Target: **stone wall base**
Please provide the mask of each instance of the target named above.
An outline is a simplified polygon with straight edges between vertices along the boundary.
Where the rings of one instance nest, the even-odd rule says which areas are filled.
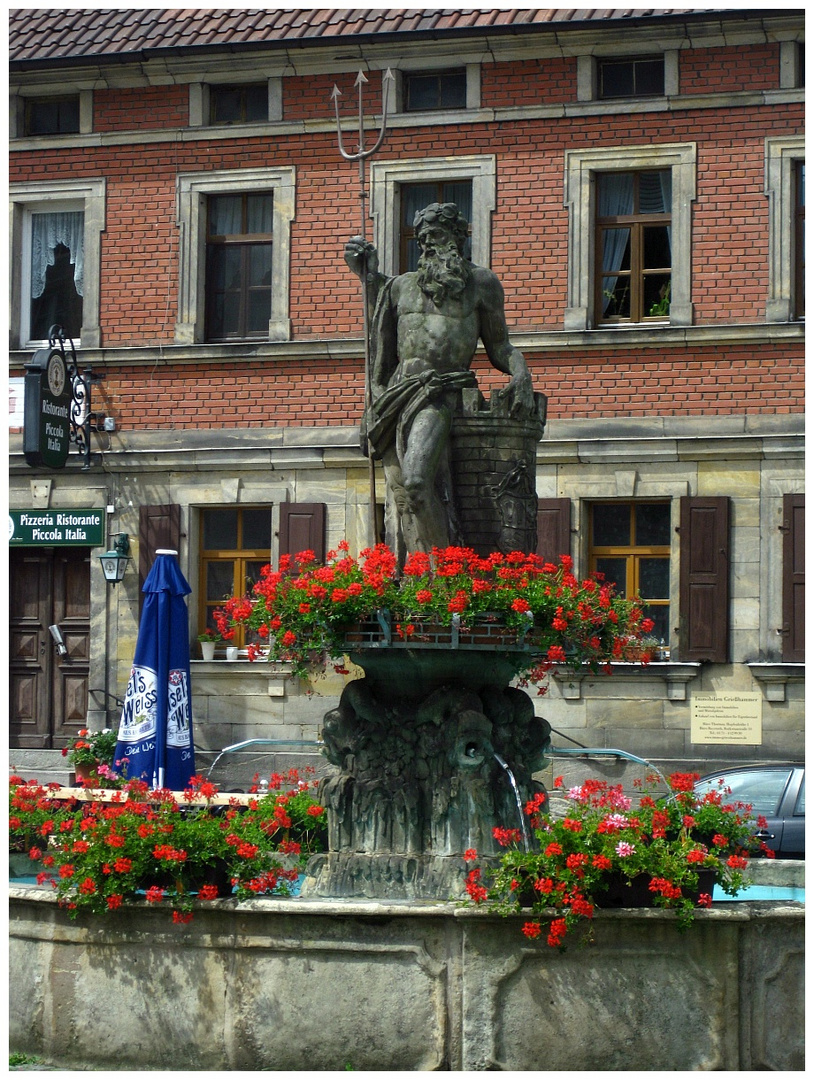
[[[604,911],[592,922],[593,942],[561,952],[522,937],[522,916],[503,919],[442,903],[309,900],[220,901],[199,907],[189,925],[173,926],[168,911],[135,904],[101,919],[69,918],[45,889],[10,889],[10,1050],[38,1055],[59,1067],[122,1070],[436,1070],[597,1071],[802,1070],[804,1066],[804,905],[724,903],[701,913],[688,933],[677,933],[671,913],[660,911]]]
[[[314,856],[308,863],[307,875],[302,887],[303,897],[358,897],[406,900],[446,898],[450,900],[466,898],[465,883],[467,871],[460,856],[413,855],[394,853],[378,853],[333,852]]]

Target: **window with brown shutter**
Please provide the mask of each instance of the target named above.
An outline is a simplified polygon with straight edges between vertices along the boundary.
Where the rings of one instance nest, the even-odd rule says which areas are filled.
[[[591,505],[589,519],[589,571],[603,575],[603,580],[613,585],[619,595],[627,597],[640,596],[644,613],[654,624],[649,636],[667,645],[670,639],[670,593],[671,509],[669,501],[641,501],[596,502]]]
[[[688,662],[708,661],[725,664],[729,658],[729,497],[685,497],[680,499],[680,584],[679,659]]]
[[[782,658],[785,663],[804,663],[805,571],[804,494],[786,494],[783,501],[784,517],[782,528],[783,536],[783,593]]]
[[[272,530],[271,505],[212,508],[201,510],[201,542],[198,632],[215,628],[214,612],[231,596],[249,596],[264,567],[270,564]],[[240,647],[260,639],[251,631],[238,627],[228,644]]]
[[[537,541],[536,554],[548,562],[558,565],[562,555],[571,555],[571,500],[567,498],[547,498],[538,500],[537,523]]]

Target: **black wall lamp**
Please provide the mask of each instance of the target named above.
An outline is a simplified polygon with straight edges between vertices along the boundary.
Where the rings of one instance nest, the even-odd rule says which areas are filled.
[[[105,579],[109,584],[115,585],[123,579],[127,566],[130,561],[130,542],[128,534],[121,533],[114,535],[112,548],[99,556]]]

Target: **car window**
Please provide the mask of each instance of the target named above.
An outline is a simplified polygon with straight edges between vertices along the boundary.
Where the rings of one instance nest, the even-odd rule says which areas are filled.
[[[794,816],[805,816],[805,775],[803,775],[800,791],[797,798],[794,810]]]
[[[733,801],[752,804],[753,814],[775,815],[790,775],[790,769],[763,769],[759,772],[725,774],[703,781],[696,786],[696,790],[702,793],[712,789],[720,790],[731,789],[731,795],[726,796]]]

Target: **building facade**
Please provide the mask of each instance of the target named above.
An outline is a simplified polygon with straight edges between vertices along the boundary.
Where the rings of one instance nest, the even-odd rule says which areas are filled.
[[[578,574],[598,570],[645,599],[661,657],[647,668],[621,663],[610,677],[557,672],[537,707],[564,739],[695,767],[713,761],[797,759],[803,756],[804,13],[800,10],[536,11],[12,11],[10,27],[10,287],[11,730],[12,764],[36,750],[58,751],[80,726],[113,726],[133,658],[142,584],[157,548],[175,548],[188,579],[196,746],[209,751],[249,738],[313,739],[342,685],[338,675],[313,693],[269,664],[198,660],[196,640],[217,605],[285,551],[328,550],[345,538],[355,553],[368,544],[369,478],[358,437],[365,385],[361,294],[342,257],[344,241],[361,229],[358,167],[339,155],[333,86],[346,146],[355,148],[359,70],[370,147],[379,128],[383,85],[390,86],[386,141],[368,164],[365,227],[389,276],[411,267],[413,210],[432,201],[456,201],[471,222],[471,258],[495,271],[504,285],[509,333],[548,402],[548,423],[537,453],[540,551],[573,556]],[[77,349],[75,374],[91,394],[87,453],[73,445],[63,466],[25,455],[24,382],[55,324]],[[97,555],[124,534],[133,560],[119,585],[107,585]],[[485,395],[505,381],[480,353],[473,366]],[[97,532],[59,531],[57,516],[97,522]],[[43,523],[36,536],[20,526],[24,515]],[[48,631],[60,627],[63,653]]]

